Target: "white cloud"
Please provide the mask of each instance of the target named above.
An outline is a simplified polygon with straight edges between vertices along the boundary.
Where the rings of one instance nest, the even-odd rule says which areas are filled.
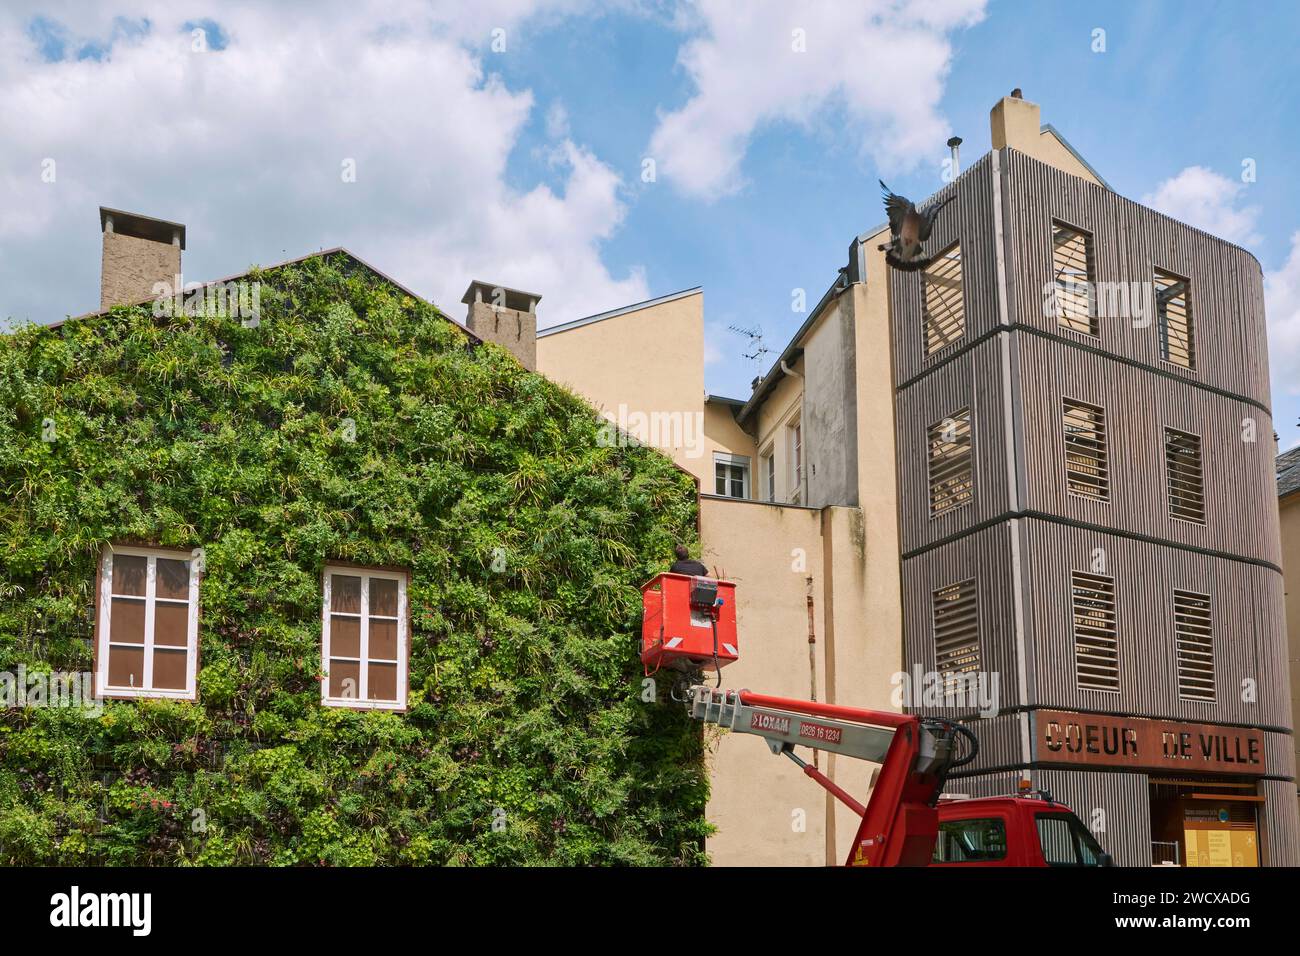
[[[1265,295],[1269,334],[1269,355],[1275,400],[1283,396],[1300,396],[1300,230],[1292,235],[1289,257],[1279,271],[1265,273]]]
[[[601,244],[616,231],[626,212],[620,177],[566,134],[553,152],[559,185],[517,188],[506,183],[506,162],[534,108],[531,92],[511,89],[492,73],[491,30],[500,27],[515,44],[528,17],[561,16],[586,5],[582,0],[497,0],[472,6],[335,0],[303,10],[277,5],[202,5],[127,1],[114,7],[124,18],[148,17],[149,29],[132,35],[92,5],[63,7],[56,16],[67,34],[67,58],[45,63],[29,30],[41,8],[33,4],[8,5],[0,14],[0,186],[0,317],[49,321],[98,307],[98,204],[187,223],[186,278],[209,279],[342,244],[462,319],[460,296],[470,279],[496,281],[542,293],[543,323],[595,312],[649,297],[640,269],[614,276],[601,260]],[[229,41],[226,49],[194,54],[185,21],[214,17]],[[103,59],[77,59],[74,51],[114,38]],[[42,160],[56,162],[56,182],[41,182]],[[356,183],[342,182],[345,159],[356,160]]]
[[[1187,224],[1238,245],[1251,246],[1261,242],[1256,228],[1259,212],[1258,206],[1238,206],[1246,186],[1202,166],[1192,166],[1184,169],[1175,176],[1161,183],[1153,192],[1142,197],[1142,203]]]
[[[682,47],[678,60],[696,89],[686,105],[661,115],[648,151],[662,173],[688,195],[712,199],[738,192],[746,183],[741,166],[752,135],[767,125],[784,122],[811,128],[830,106],[843,107],[845,131],[885,172],[911,168],[942,153],[949,129],[938,108],[952,56],[947,34],[982,20],[985,0],[859,0],[814,0],[796,7],[782,0],[701,0],[677,20],[680,28],[699,33]]]

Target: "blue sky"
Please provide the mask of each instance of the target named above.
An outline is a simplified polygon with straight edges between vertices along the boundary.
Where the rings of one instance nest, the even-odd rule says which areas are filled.
[[[1079,5],[939,0],[917,6],[874,0],[865,4],[633,0],[603,6],[581,0],[486,0],[481,4],[331,2],[307,11],[274,5],[131,2],[111,5],[14,3],[0,13],[0,134],[8,144],[0,169],[12,201],[0,211],[0,315],[45,322],[96,306],[98,266],[97,204],[126,208],[188,223],[187,279],[213,278],[331,245],[345,245],[460,316],[459,294],[472,277],[540,291],[544,325],[697,285],[705,288],[708,390],[744,398],[758,368],[740,356],[746,345],[727,325],[762,326],[767,346],[779,351],[803,319],[790,306],[792,288],[816,302],[844,262],[851,237],[883,220],[876,179],[916,198],[937,190],[947,135],[961,134],[966,163],[988,150],[988,108],[1016,85],[1118,191],[1249,247],[1268,275],[1276,424],[1285,448],[1300,440],[1300,187],[1295,174],[1300,75],[1293,50],[1300,14],[1292,4],[1106,3]],[[340,185],[337,169],[348,157],[357,161],[358,182]],[[657,161],[656,181],[642,182],[644,158]],[[1253,158],[1258,178],[1241,182],[1242,161]],[[792,56],[793,30],[805,31],[805,52]],[[57,163],[57,182],[41,181],[42,163]],[[195,28],[203,28],[206,50],[193,51]],[[1093,52],[1097,28],[1105,30],[1105,52]]]

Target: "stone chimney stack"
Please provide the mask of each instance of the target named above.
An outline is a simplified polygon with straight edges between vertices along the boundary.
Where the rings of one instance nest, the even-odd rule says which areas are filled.
[[[1041,117],[1039,105],[1023,99],[1019,87],[1008,96],[1002,98],[991,110],[990,118],[992,149],[998,150],[1008,146],[1028,155],[1034,155],[1040,137]]]
[[[461,301],[469,306],[465,325],[484,341],[491,341],[509,350],[528,371],[536,371],[536,307],[541,298],[539,294],[525,292],[476,280],[470,284]]]
[[[181,273],[181,254],[185,246],[185,225],[104,207],[99,207],[103,245],[101,281],[101,311],[115,305],[139,303],[155,296],[154,285],[160,281],[173,285]]]

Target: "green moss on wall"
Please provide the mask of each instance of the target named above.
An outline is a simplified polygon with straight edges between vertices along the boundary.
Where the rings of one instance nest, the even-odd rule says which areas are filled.
[[[412,299],[351,259],[338,255],[249,275],[262,283],[260,326],[245,329],[238,319],[156,318],[142,307],[0,337],[0,669],[90,670],[95,575],[100,548],[108,541],[139,540],[207,552],[201,599],[199,702],[108,702],[98,718],[55,707],[0,710],[0,863],[217,864],[700,864],[707,788],[699,733],[677,708],[643,703],[635,642],[641,582],[660,568],[674,541],[694,537],[693,481],[649,449],[601,447],[598,419],[587,405],[492,347],[473,348],[434,308]],[[411,698],[407,714],[330,710],[319,705],[320,574],[327,559],[412,568]]]

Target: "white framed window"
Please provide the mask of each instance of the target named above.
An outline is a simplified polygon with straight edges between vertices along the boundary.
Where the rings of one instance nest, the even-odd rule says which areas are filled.
[[[760,455],[764,485],[763,490],[764,500],[771,502],[776,502],[776,466],[774,448],[770,445]]]
[[[802,502],[803,494],[804,470],[802,427],[802,418],[800,410],[793,418],[787,428],[790,454],[789,458],[790,462],[791,492],[789,499],[791,503],[798,504]]]
[[[190,553],[163,549],[107,546],[101,555],[98,592],[95,667],[95,684],[97,695],[115,698],[167,698],[197,700],[199,566]]]
[[[728,453],[714,452],[715,474],[715,494],[722,496],[744,499],[750,497],[750,457],[735,455]]]
[[[328,706],[370,709],[405,710],[407,704],[408,636],[407,572],[329,565],[324,570],[322,626],[322,662],[321,703]]]

